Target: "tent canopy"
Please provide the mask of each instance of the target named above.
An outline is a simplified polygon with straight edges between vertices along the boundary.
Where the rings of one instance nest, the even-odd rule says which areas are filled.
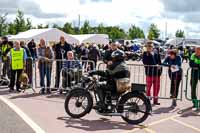
[[[108,44],[109,43],[109,39],[108,35],[104,34],[85,34],[81,35],[70,35],[75,38],[80,42],[78,43],[88,43],[103,44]]]
[[[78,43],[79,41],[70,35],[65,33],[62,31],[55,28],[49,28],[47,29],[32,29],[25,32],[20,33],[14,36],[12,36],[8,39],[11,40],[16,40],[31,41],[29,40],[33,39],[37,41],[38,41],[42,38],[46,40],[47,41],[53,41],[57,42],[59,41],[61,36],[64,36],[68,43]]]

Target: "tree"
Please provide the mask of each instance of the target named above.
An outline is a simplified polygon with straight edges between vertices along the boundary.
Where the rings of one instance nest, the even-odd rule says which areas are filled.
[[[74,28],[73,28],[71,23],[66,22],[63,27],[62,30],[67,33],[70,34],[75,34],[75,32]]]
[[[183,30],[177,30],[175,34],[176,37],[184,38],[185,36],[185,34]]]
[[[10,23],[8,24],[7,33],[11,35],[17,34],[16,33],[16,31],[14,23]]]
[[[29,17],[28,19],[27,17],[26,22],[26,30],[30,30],[32,27],[33,29],[32,24],[32,23]]]
[[[107,31],[107,33],[112,40],[121,39],[126,37],[126,34],[124,30],[117,26],[113,26],[115,27],[106,27]]]
[[[148,39],[152,40],[157,39],[158,39],[160,35],[160,31],[157,27],[157,25],[153,24],[151,24],[149,28]]]
[[[7,13],[6,13],[2,15],[0,15],[0,36],[2,36],[6,34],[7,34],[6,27],[7,29],[7,22],[6,24],[7,17]]]
[[[13,34],[16,34],[20,32],[23,32],[27,30],[25,18],[24,20],[24,13],[22,11],[18,10],[17,13],[15,21],[14,19],[15,33]]]
[[[102,22],[101,24],[99,24],[97,28],[95,29],[97,29],[97,33],[101,34],[105,34],[106,33],[106,29],[103,24]]]
[[[38,24],[36,28],[38,29],[42,29],[49,28],[49,25],[47,24],[48,25]]]
[[[129,27],[129,33],[128,31],[129,37],[130,39],[143,38],[145,38],[144,31],[138,27],[137,27],[134,25],[132,25],[130,29]]]
[[[90,34],[91,32],[91,28],[89,22],[90,21],[85,21],[83,25],[80,30],[80,33],[83,34]]]

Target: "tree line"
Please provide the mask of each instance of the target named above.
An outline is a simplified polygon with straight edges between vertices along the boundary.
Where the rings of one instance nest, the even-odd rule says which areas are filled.
[[[128,39],[145,38],[144,30],[137,26],[133,25],[129,28],[127,32],[125,30],[118,26],[106,26],[102,23],[97,26],[91,26],[89,22],[89,21],[86,20],[81,27],[74,27],[71,23],[67,22],[62,26],[56,25],[58,24],[53,24],[51,27],[53,28],[57,28],[69,34],[108,34],[110,39],[114,40],[117,39]],[[0,36],[9,35],[15,35],[21,32],[28,31],[26,30],[33,29],[39,29],[48,28],[50,27],[47,23],[47,25],[40,24],[36,26],[33,26],[30,18],[26,18],[25,19],[24,14],[22,11],[18,10],[15,18],[13,22],[8,22],[7,19],[7,13],[2,15],[0,15]],[[158,25],[152,24],[151,23],[148,30],[148,34],[147,38],[152,40],[154,39],[158,39],[160,35],[160,31],[157,26]],[[174,35],[177,37],[184,37],[185,35],[184,31],[182,30],[177,30],[176,34]]]

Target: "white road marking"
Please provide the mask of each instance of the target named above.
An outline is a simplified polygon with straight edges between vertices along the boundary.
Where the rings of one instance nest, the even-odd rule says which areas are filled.
[[[180,124],[184,126],[194,130],[198,132],[200,132],[200,129],[195,127],[191,125],[181,121],[174,118],[171,119],[171,120]]]
[[[29,125],[36,133],[45,133],[45,131],[39,127],[36,123],[27,116],[24,112],[11,102],[2,96],[0,96],[0,100],[4,102],[6,104],[14,111]]]

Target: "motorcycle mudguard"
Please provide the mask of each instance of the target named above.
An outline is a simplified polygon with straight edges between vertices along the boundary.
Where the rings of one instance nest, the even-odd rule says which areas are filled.
[[[144,97],[148,98],[147,99],[148,104],[151,105],[150,99],[146,96],[144,92],[142,91],[135,90],[135,92],[133,89],[132,93],[137,93],[135,94],[142,95]],[[152,106],[150,106],[151,108],[150,109],[152,113]]]

